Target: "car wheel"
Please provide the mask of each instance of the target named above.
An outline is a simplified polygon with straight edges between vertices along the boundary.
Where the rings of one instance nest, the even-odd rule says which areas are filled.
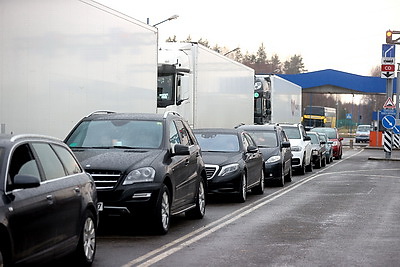
[[[288,173],[285,177],[285,182],[292,182],[292,175],[293,175],[291,163],[290,162],[289,171]]]
[[[240,186],[239,187],[238,198],[238,202],[242,203],[246,201],[247,195],[247,180],[246,175],[244,172],[241,176]]]
[[[321,166],[324,167],[326,166],[326,156],[322,156],[322,159]]]
[[[315,168],[317,169],[321,168],[321,161],[322,163],[321,157],[318,157],[318,159],[315,163]]]
[[[255,194],[260,194],[258,195],[264,194],[265,182],[264,172],[265,171],[261,170],[261,175],[260,180],[258,185],[252,189],[252,192]]]
[[[4,254],[2,247],[0,247],[0,267],[3,267],[4,266],[3,257],[3,252]]]
[[[303,158],[303,162],[302,165],[301,165],[299,170],[299,174],[304,175],[306,172],[306,168],[305,161]]]
[[[313,171],[313,163],[311,159],[310,160],[309,166],[308,164],[306,167],[306,171],[311,172]]]
[[[194,209],[190,210],[185,213],[187,217],[195,219],[200,219],[204,217],[205,213],[206,201],[206,197],[204,183],[202,178],[199,183],[199,187],[197,193],[196,202],[196,206]]]
[[[76,252],[77,259],[81,266],[89,266],[93,263],[96,251],[96,225],[93,213],[90,211],[86,211],[83,227],[81,231],[79,242],[77,247]]]
[[[170,194],[168,189],[166,185],[165,184],[161,187],[159,196],[156,205],[155,209],[154,222],[154,227],[157,233],[161,234],[165,234],[168,232],[170,224],[170,206],[171,208],[170,201]]]
[[[285,182],[284,168],[284,164],[282,164],[280,179],[278,180],[277,181],[277,186],[282,187],[284,186]]]

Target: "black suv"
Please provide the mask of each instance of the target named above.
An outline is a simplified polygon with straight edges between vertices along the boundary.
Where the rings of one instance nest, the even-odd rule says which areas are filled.
[[[145,215],[158,233],[165,234],[169,229],[171,215],[186,212],[187,216],[201,219],[205,213],[206,173],[199,146],[187,122],[176,113],[168,112],[164,114],[139,114],[127,113],[95,112],[81,120],[70,133],[65,140],[83,166],[94,178],[98,193],[101,215]]]
[[[60,140],[49,137],[34,135],[6,135],[0,134],[0,266],[28,265],[39,266],[44,262],[73,253],[77,260],[74,264],[80,266],[91,265],[94,259],[96,248],[96,231],[98,222],[97,199],[94,181],[83,169],[69,148]]]

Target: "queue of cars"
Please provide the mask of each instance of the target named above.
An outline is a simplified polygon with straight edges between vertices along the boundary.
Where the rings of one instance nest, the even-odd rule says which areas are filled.
[[[171,216],[183,213],[189,218],[202,219],[206,211],[206,199],[208,194],[225,194],[241,203],[246,201],[248,191],[263,195],[265,182],[275,182],[279,187],[291,181],[294,169],[301,174],[331,162],[333,156],[341,158],[341,139],[334,128],[314,129],[307,134],[301,124],[243,125],[234,129],[192,129],[180,115],[173,112],[163,114],[137,114],[106,112],[96,112],[80,120],[63,141],[49,137],[33,135],[0,135],[0,266],[30,263],[36,264],[72,254],[79,266],[92,265],[95,256],[97,227],[103,216],[126,216],[148,221],[154,231],[164,235],[169,231]]]

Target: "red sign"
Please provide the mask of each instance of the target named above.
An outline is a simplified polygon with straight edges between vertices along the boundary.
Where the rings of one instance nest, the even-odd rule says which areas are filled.
[[[395,65],[393,64],[384,64],[386,65],[381,65],[381,71],[384,72],[394,72],[395,70]]]
[[[391,97],[389,97],[386,101],[383,107],[383,108],[388,109],[394,109],[395,107],[395,105]]]

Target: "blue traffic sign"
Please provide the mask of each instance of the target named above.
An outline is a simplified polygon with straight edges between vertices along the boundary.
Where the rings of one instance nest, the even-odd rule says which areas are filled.
[[[395,45],[393,44],[382,44],[382,57],[387,58],[393,57],[394,59],[395,55]]]
[[[393,129],[393,133],[396,134],[400,134],[400,125],[396,125]]]
[[[346,119],[352,119],[352,113],[347,113],[346,115]]]
[[[385,129],[390,129],[394,128],[396,124],[396,120],[394,116],[390,115],[385,115],[387,116],[383,117],[382,122],[383,127],[387,128]]]

